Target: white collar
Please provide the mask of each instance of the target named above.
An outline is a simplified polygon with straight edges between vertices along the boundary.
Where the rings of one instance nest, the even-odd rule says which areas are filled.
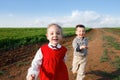
[[[49,43],[48,46],[49,47],[53,49],[57,49],[56,48],[52,48],[51,44],[52,45],[53,44]],[[58,48],[61,48],[61,45],[59,44],[58,43],[56,47]]]

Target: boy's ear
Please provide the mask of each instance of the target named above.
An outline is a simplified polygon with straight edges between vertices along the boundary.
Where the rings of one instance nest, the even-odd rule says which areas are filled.
[[[75,31],[75,34],[77,34],[77,31]]]

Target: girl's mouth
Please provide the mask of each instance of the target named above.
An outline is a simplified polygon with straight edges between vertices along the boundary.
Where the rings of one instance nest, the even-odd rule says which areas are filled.
[[[52,40],[57,41],[59,39],[54,39]]]

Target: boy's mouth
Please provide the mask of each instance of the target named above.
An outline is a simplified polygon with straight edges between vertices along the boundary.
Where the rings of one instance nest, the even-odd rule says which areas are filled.
[[[78,35],[81,36],[85,36],[82,34]]]

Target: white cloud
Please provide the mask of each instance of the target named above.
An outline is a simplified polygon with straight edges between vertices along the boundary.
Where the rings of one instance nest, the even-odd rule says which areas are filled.
[[[38,18],[34,17],[17,17],[12,14],[10,14],[8,15],[12,17],[5,17],[5,15],[3,18],[3,15],[1,19],[0,17],[0,27],[23,27],[21,26],[26,27],[44,27],[45,25],[45,28],[48,24],[53,23],[57,23],[61,25],[61,26],[68,27],[73,27],[78,24],[83,24],[88,27],[117,27],[119,26],[120,28],[120,17],[116,17],[105,14],[103,15],[104,14],[100,14],[94,11],[83,11],[75,10],[71,12],[71,14],[63,16],[55,17],[36,17]],[[13,17],[11,16],[15,16]]]

